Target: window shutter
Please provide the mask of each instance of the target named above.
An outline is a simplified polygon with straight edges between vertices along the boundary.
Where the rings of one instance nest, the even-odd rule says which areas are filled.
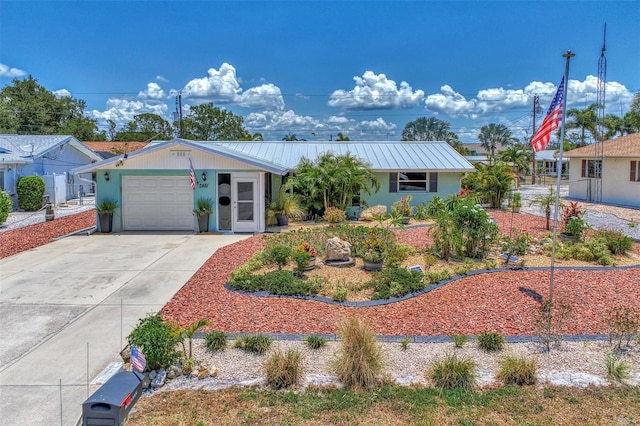
[[[438,173],[434,172],[431,172],[429,178],[429,192],[438,192]]]
[[[635,182],[636,180],[636,166],[637,162],[635,161],[631,161],[630,172],[630,181]]]
[[[398,192],[397,188],[398,182],[398,173],[389,173],[389,191],[390,193],[394,193]]]
[[[582,160],[582,169],[581,176],[583,177],[587,177],[587,160]]]

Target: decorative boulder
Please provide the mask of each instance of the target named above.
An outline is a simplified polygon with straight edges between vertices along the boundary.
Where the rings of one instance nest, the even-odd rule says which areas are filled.
[[[377,206],[370,207],[365,209],[360,213],[359,220],[372,221],[382,214],[387,213],[387,207],[383,205],[375,205]]]
[[[351,245],[348,241],[344,241],[337,237],[334,237],[326,241],[326,260],[331,261],[340,261],[349,260],[351,253],[350,249]]]

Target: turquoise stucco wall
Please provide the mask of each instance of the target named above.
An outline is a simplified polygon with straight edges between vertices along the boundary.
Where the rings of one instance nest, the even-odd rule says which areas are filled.
[[[440,172],[438,175],[438,192],[405,191],[392,193],[389,192],[389,173],[377,173],[375,174],[380,184],[380,190],[376,193],[370,195],[363,193],[362,197],[369,206],[384,205],[390,210],[393,202],[400,200],[402,197],[410,194],[413,197],[411,203],[413,206],[430,201],[436,195],[442,198],[446,197],[451,194],[455,194],[459,192],[460,188],[460,184],[461,174],[457,172]]]

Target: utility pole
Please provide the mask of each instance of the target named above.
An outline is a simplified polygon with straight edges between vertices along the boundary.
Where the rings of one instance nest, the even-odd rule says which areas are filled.
[[[181,95],[181,91],[179,91],[176,97],[176,106],[179,124],[179,137],[182,138],[184,137],[183,120],[182,106]]]

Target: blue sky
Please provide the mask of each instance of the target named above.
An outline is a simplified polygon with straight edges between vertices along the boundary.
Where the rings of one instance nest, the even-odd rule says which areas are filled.
[[[479,128],[490,123],[504,123],[519,139],[530,133],[532,96],[538,94],[545,112],[564,70],[563,53],[570,49],[576,53],[570,66],[569,107],[582,108],[595,101],[597,66],[603,39],[603,25],[607,22],[607,113],[625,113],[633,96],[640,88],[640,2],[636,1],[323,1],[21,1],[1,0],[0,5],[0,87],[31,74],[47,89],[87,101],[87,113],[103,125],[108,118],[122,125],[141,112],[155,112],[169,119],[175,110],[175,92],[182,91],[184,108],[207,101],[243,116],[250,131],[263,133],[267,139],[279,140],[289,132],[310,140],[328,140],[340,131],[354,140],[398,140],[406,123],[421,116],[433,116],[448,121],[464,142],[476,141]]]

